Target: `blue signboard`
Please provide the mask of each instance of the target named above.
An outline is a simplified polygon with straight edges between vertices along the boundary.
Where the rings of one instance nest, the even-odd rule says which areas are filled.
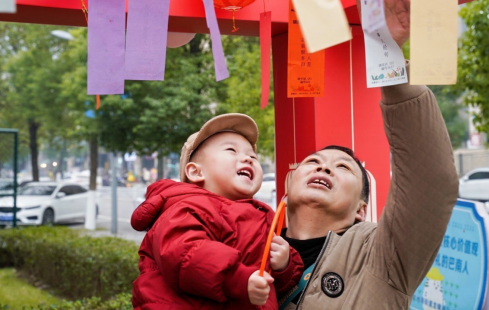
[[[479,214],[479,210],[485,211],[471,202],[459,200],[455,207],[440,249],[432,267],[423,281],[414,294],[410,309],[415,310],[478,310],[482,309],[486,293],[487,271],[487,240],[485,219]]]

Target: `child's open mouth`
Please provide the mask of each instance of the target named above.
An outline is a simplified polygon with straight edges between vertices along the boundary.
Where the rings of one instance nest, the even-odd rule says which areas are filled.
[[[237,172],[238,176],[243,177],[241,178],[246,178],[250,180],[253,180],[253,171],[251,169],[247,168],[242,168],[244,169],[241,169]]]

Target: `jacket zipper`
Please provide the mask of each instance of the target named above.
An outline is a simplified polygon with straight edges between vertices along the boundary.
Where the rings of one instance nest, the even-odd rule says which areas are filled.
[[[315,273],[317,268],[318,268],[318,264],[324,254],[325,251],[329,242],[332,232],[330,231],[329,231],[322,249],[317,259],[316,260],[315,265],[311,273],[311,275],[306,285],[306,286],[302,292],[296,307],[295,310],[299,310],[298,309],[303,300],[305,293],[307,290],[312,278]]]

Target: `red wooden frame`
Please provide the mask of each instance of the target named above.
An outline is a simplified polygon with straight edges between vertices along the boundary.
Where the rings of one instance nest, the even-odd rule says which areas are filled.
[[[81,0],[17,0],[17,14],[0,13],[0,21],[75,26],[86,26],[86,21],[81,9]],[[272,12],[272,36],[287,32],[288,12],[288,0],[257,0],[255,3],[235,13],[237,25],[240,29],[237,33],[232,33],[232,13],[224,10],[217,10],[217,15],[219,22],[221,33],[225,35],[259,36],[259,14],[263,12],[265,3],[265,9]],[[199,33],[208,33],[203,5],[201,0],[180,0],[171,1],[169,31]],[[350,24],[355,25],[360,24],[355,0],[341,0]],[[460,5],[473,0],[459,0]],[[83,0],[87,6],[89,0]]]
[[[17,14],[0,14],[0,21],[75,26],[86,26],[86,21],[81,9],[81,0],[17,0]],[[288,0],[258,0],[254,3],[235,13],[236,22],[240,30],[232,34],[232,13],[225,10],[216,10],[221,32],[225,35],[259,36],[259,23],[260,15],[265,9],[272,12],[272,36],[287,32],[288,26]],[[206,23],[204,8],[201,0],[179,0],[170,2],[170,14],[169,31],[197,33],[209,33]],[[356,10],[355,0],[342,0],[343,5],[352,24],[358,24],[358,14]],[[88,5],[88,0],[83,1]]]

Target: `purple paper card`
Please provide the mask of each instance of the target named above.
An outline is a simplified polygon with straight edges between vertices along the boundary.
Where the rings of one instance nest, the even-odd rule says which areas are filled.
[[[88,27],[88,74],[87,83],[88,95],[95,95],[124,94],[124,65],[125,43],[125,0],[89,0]]]
[[[125,80],[164,80],[168,29],[169,11],[170,0],[130,0],[129,4],[126,45],[125,68]]]
[[[220,31],[218,25],[214,5],[212,0],[203,0],[206,14],[207,25],[210,30],[211,39],[212,43],[212,49],[215,65],[216,77],[216,81],[220,81],[225,79],[229,77],[228,69],[227,68],[220,35]]]

